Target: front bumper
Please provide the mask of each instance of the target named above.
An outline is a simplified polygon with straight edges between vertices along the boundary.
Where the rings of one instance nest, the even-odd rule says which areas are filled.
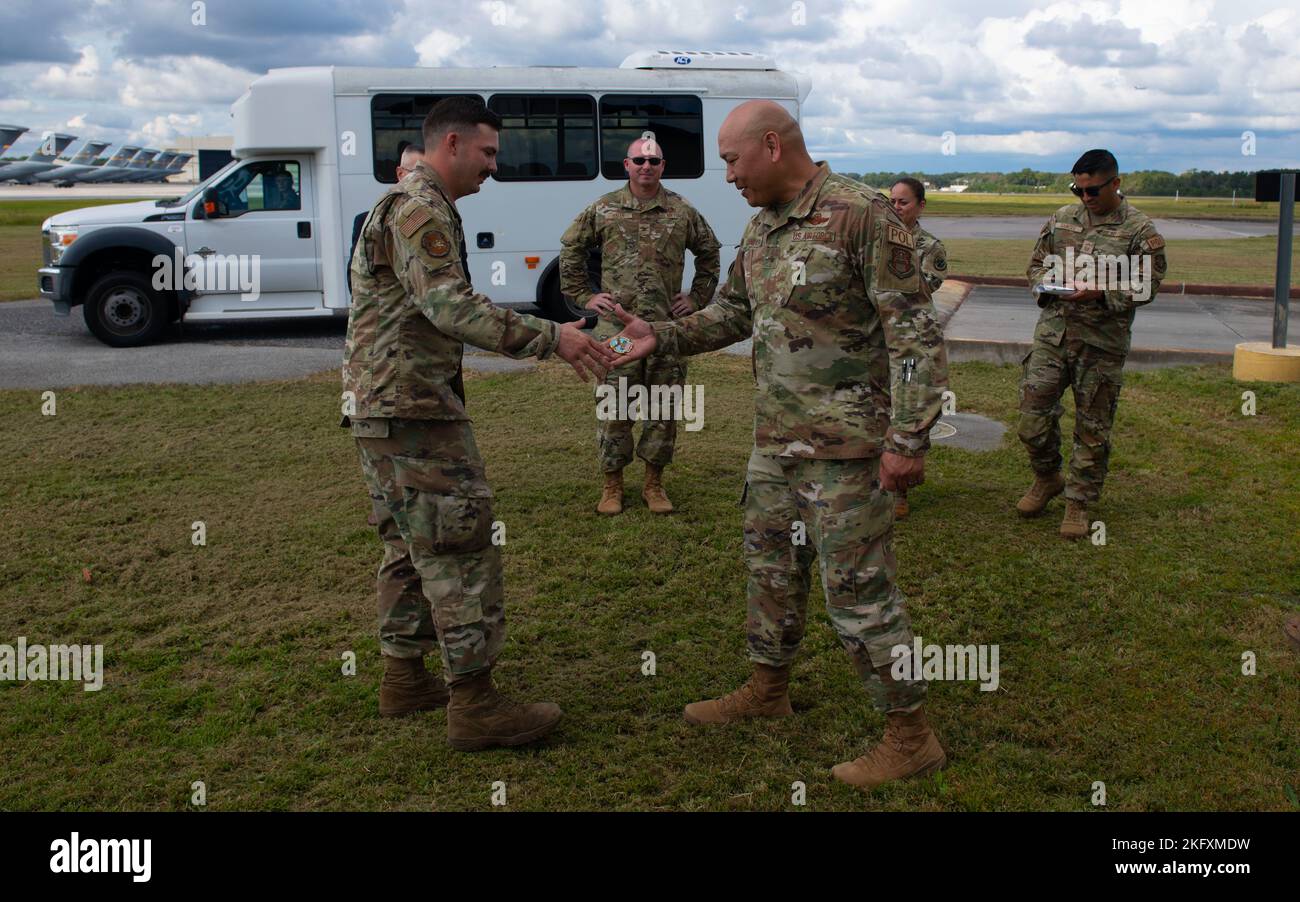
[[[65,272],[64,268],[55,266],[48,266],[38,269],[38,284],[41,297],[51,301],[54,306],[54,314],[60,316],[69,316],[72,304],[70,300],[65,294],[66,285],[70,282],[70,272]]]

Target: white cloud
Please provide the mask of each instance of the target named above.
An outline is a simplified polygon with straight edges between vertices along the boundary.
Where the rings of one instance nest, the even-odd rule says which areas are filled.
[[[227,107],[242,94],[256,75],[207,57],[189,56],[165,58],[145,64],[119,59],[112,64],[112,78],[117,83],[120,103],[129,108],[168,109],[191,109],[197,104],[220,104]]]
[[[435,29],[426,34],[415,46],[418,55],[418,65],[423,66],[434,67],[448,64],[461,49],[470,43],[470,38]]]
[[[183,135],[194,135],[201,121],[201,116],[193,114],[179,114],[171,113],[157,116],[147,122],[139,129],[139,133],[143,139],[151,143],[166,144]]]
[[[106,95],[108,89],[102,80],[99,54],[95,46],[89,44],[80,48],[80,58],[76,64],[67,68],[57,65],[50,66],[44,73],[35,79],[32,86],[37,92],[60,98],[98,99]]]

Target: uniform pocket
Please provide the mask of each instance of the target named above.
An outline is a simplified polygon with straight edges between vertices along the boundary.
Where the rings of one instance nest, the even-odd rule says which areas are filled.
[[[372,418],[366,419],[348,418],[351,434],[358,438],[388,438],[390,434],[390,420],[386,418]]]
[[[874,491],[863,504],[840,513],[824,515],[819,523],[820,539],[818,550],[828,606],[843,608],[859,604],[861,599],[873,597],[888,591],[889,577],[882,561],[878,560],[882,547],[883,537],[892,522],[892,495],[882,491]]]
[[[1107,434],[1114,418],[1122,385],[1122,377],[1119,373],[1098,372],[1094,370],[1089,376],[1088,385],[1084,394],[1084,408],[1082,412],[1084,418],[1101,427]]]
[[[453,554],[479,551],[489,546],[492,527],[492,492],[485,479],[481,465],[441,460],[393,456],[395,483],[402,493],[403,504],[412,543],[416,548],[434,554]]]

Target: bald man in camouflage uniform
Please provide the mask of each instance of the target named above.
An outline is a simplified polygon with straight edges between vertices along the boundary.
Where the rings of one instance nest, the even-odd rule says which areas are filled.
[[[1165,243],[1149,218],[1120,195],[1117,162],[1107,150],[1092,150],[1082,156],[1073,167],[1074,187],[1082,202],[1061,207],[1044,225],[1033,251],[1027,274],[1032,289],[1052,280],[1054,254],[1061,265],[1087,257],[1098,263],[1123,257],[1150,266],[1149,282],[1134,284],[1132,271],[1127,283],[1086,288],[1065,296],[1038,294],[1041,311],[1030,352],[1024,358],[1020,394],[1019,436],[1027,451],[1036,480],[1016,505],[1022,517],[1040,516],[1052,498],[1064,491],[1067,503],[1059,534],[1066,539],[1079,539],[1089,531],[1089,508],[1098,502],[1109,461],[1111,431],[1121,388],[1135,310],[1153,300],[1167,269]],[[1076,416],[1068,483],[1061,475],[1060,397],[1072,388],[1075,402]]]
[[[749,573],[746,631],[753,674],[740,689],[718,699],[688,704],[683,715],[691,724],[724,724],[746,718],[789,716],[789,670],[803,637],[812,561],[818,558],[829,618],[877,710],[887,715],[885,739],[858,759],[835,766],[834,777],[862,788],[943,768],[947,760],[924,715],[925,681],[912,678],[910,651],[898,664],[893,648],[910,649],[913,636],[903,597],[895,582],[892,490],[922,482],[929,430],[938,416],[948,371],[942,333],[920,271],[914,239],[893,212],[884,193],[838,175],[808,156],[796,121],[771,101],[751,101],[731,112],[717,137],[728,175],[752,206],[763,207],[749,223],[724,289],[710,307],[676,322],[649,324],[619,311],[637,358],[659,347],[685,355],[707,352],[752,336],[756,389],[754,446],[748,463],[744,501],[744,546]]]
[[[602,341],[621,331],[621,323],[611,314],[615,302],[649,322],[661,322],[699,310],[711,302],[719,277],[719,243],[703,216],[679,195],[659,184],[666,161],[654,138],[647,136],[631,143],[624,164],[630,183],[601,197],[582,211],[563,235],[560,263],[561,290],[578,304],[601,313],[594,335]],[[622,513],[623,471],[633,458],[633,420],[598,419],[598,447],[604,482],[597,512],[608,515]],[[670,417],[653,420],[646,417],[635,453],[647,464],[643,497],[652,513],[669,513],[674,509],[662,485],[662,472],[672,461],[677,433],[677,420]],[[652,386],[684,386],[686,363],[675,355],[658,352],[646,359],[617,367],[607,374],[606,383],[616,392],[622,379],[628,390],[640,384],[648,393]],[[589,252],[598,248],[601,254],[601,292],[593,294],[589,288],[587,266]],[[695,274],[689,294],[681,292],[685,255],[688,248],[694,256]]]
[[[581,374],[603,377],[610,353],[575,329],[497,307],[470,286],[463,230],[454,200],[475,192],[495,167],[500,120],[472,98],[449,98],[434,106],[422,126],[429,155],[377,202],[363,225],[352,263],[353,303],[348,325],[343,373],[345,421],[354,436],[386,551],[378,575],[379,633],[386,666],[380,692],[380,713],[394,716],[448,705],[448,742],[459,751],[520,744],[545,736],[562,717],[558,706],[548,703],[517,705],[497,693],[490,674],[506,637],[500,549],[493,540],[492,494],[467,416],[461,366],[464,342],[516,358],[561,356]],[[449,686],[424,668],[423,655],[438,647]]]

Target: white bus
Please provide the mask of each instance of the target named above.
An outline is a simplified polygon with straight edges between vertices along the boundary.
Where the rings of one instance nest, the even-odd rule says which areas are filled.
[[[664,183],[700,209],[724,246],[723,273],[752,211],[725,179],[716,144],[717,127],[732,108],[749,99],[774,99],[797,117],[811,85],[804,75],[779,71],[767,57],[742,52],[646,51],[632,54],[616,69],[563,67],[399,69],[327,67],[276,69],[257,79],[232,106],[234,160],[183,199],[87,208],[56,215],[44,224],[46,264],[40,271],[41,290],[62,314],[83,303],[87,324],[101,340],[123,347],[158,338],[167,323],[343,315],[350,304],[347,277],[354,222],[393,182],[401,142],[420,142],[422,119],[435,102],[450,95],[477,95],[503,119],[497,172],[479,193],[459,201],[475,288],[504,306],[539,306],[545,315],[566,321],[580,314],[558,289],[560,236],[582,207],[626,181],[622,163],[628,143],[647,129],[654,132],[666,156]],[[256,294],[241,289],[238,278],[160,293],[147,283],[150,259],[178,254],[229,259],[258,256],[261,283]],[[293,180],[292,192],[274,188],[287,172]]]

